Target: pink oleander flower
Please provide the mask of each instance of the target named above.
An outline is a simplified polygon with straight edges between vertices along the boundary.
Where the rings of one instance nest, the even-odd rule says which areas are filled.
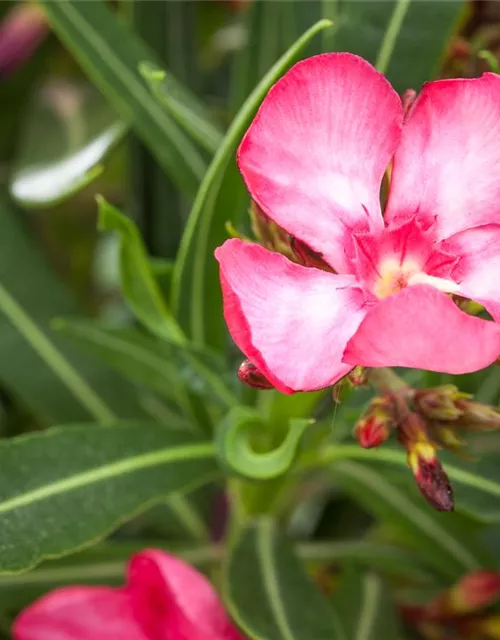
[[[79,586],[60,588],[44,596],[22,612],[15,621],[13,627],[13,640],[242,640],[242,637],[230,621],[214,589],[206,578],[184,562],[169,554],[158,550],[146,550],[132,557],[128,565],[126,586],[120,588]]]
[[[486,72],[481,78],[436,81],[426,84],[415,101],[406,101],[407,112],[389,82],[368,63],[354,54],[321,54],[298,63],[270,90],[239,148],[237,160],[249,192],[264,214],[329,264],[331,271],[297,264],[258,245],[232,238],[215,251],[220,268],[225,318],[234,341],[265,378],[283,393],[317,389],[332,385],[357,365],[370,367],[399,366],[459,374],[478,370],[492,363],[500,354],[500,324],[468,315],[457,307],[451,295],[474,300],[484,306],[497,322],[500,318],[500,76]],[[382,216],[380,197],[382,179],[388,167],[391,177],[388,201]]]

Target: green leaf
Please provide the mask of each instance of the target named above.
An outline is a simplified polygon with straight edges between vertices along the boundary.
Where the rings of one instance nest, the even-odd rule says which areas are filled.
[[[230,613],[248,636],[256,640],[337,640],[349,640],[342,631],[337,615],[307,576],[289,543],[279,535],[271,521],[262,519],[243,530],[231,547],[225,570],[223,590]]]
[[[387,475],[384,470],[365,463],[342,460],[333,464],[331,468],[334,477],[339,480],[346,491],[378,519],[394,528],[403,537],[405,541],[418,551],[426,562],[445,577],[456,578],[464,573],[485,565],[489,560],[472,534],[471,529],[459,514],[437,512],[424,501],[413,485],[405,484],[402,488]]]
[[[281,37],[283,30],[282,17],[294,11],[293,3],[279,1],[281,2],[252,2],[246,11],[243,19],[247,32],[247,43],[237,53],[234,57],[231,79],[230,92],[231,112],[235,113],[239,109],[253,89],[261,80],[274,63],[292,42],[298,37],[299,33],[294,34],[293,40],[283,45]]]
[[[55,32],[74,55],[86,73],[121,116],[141,138],[169,177],[188,195],[193,195],[205,171],[205,163],[198,150],[173,117],[158,104],[139,74],[138,67],[143,62],[156,62],[154,53],[117,17],[101,1],[85,2],[78,0],[42,0],[42,5]]]
[[[186,496],[179,494],[175,494],[169,497],[167,501],[148,510],[140,520],[141,529],[170,541],[176,541],[196,540],[200,542],[205,542],[211,538],[211,524],[213,517],[213,511],[216,495],[220,493],[220,487],[213,483],[202,487]]]
[[[459,21],[465,9],[465,2],[453,0],[444,2],[423,3],[416,0],[398,0],[380,1],[360,0],[362,1],[339,3],[334,41],[335,50],[355,53],[374,63],[389,79],[399,93],[409,88],[419,89],[423,82],[433,79],[438,73],[445,49],[452,33],[457,30]]]
[[[279,421],[286,422],[291,418],[308,418],[315,414],[318,403],[326,397],[327,389],[313,392],[300,392],[289,395],[274,391],[266,392],[265,397],[262,401],[265,406],[265,411],[269,418],[269,421],[273,424]]]
[[[188,544],[179,540],[166,542],[164,538],[152,538],[130,540],[114,539],[100,543],[70,556],[44,562],[30,572],[0,575],[0,600],[3,608],[17,610],[26,606],[36,598],[57,587],[78,584],[123,584],[126,564],[130,556],[141,551],[148,546],[167,550],[191,564],[208,568],[220,562],[224,554],[223,547],[215,545]],[[302,561],[310,563],[329,563],[348,562],[360,567],[368,567],[373,566],[389,572],[396,577],[406,577],[410,575],[412,579],[429,579],[429,574],[425,574],[417,559],[397,548],[357,541],[317,542],[305,543],[295,546],[295,552]]]
[[[474,518],[480,522],[489,523],[500,522],[500,475],[498,467],[498,460],[496,455],[485,455],[474,460],[462,459],[448,452],[440,452],[439,456],[444,465],[445,470],[453,485],[456,510]],[[389,447],[378,449],[364,450],[354,445],[336,445],[323,454],[330,460],[342,459],[359,460],[386,474],[392,472],[392,476],[396,477],[413,489],[413,483],[407,468],[406,456],[403,452]],[[401,473],[394,472],[401,469]]]
[[[234,213],[246,199],[244,187],[237,171],[234,158],[237,145],[268,90],[296,59],[307,44],[319,31],[330,26],[330,21],[321,21],[312,27],[289,49],[268,72],[243,105],[232,123],[209,168],[200,186],[182,240],[172,282],[173,307],[176,315],[189,338],[197,344],[208,345],[216,349],[222,348],[226,336],[222,311],[218,269],[212,252],[226,237],[225,223],[227,219],[234,219]]]
[[[20,213],[0,195],[0,274],[0,382],[12,392],[43,421],[50,423],[93,420],[107,424],[119,418],[140,418],[146,415],[140,406],[134,388],[107,368],[84,355],[64,338],[53,334],[49,328],[52,314],[77,315],[79,310],[73,298],[48,267],[39,251],[32,244],[20,223]]]
[[[102,172],[102,162],[110,149],[123,139],[127,127],[121,122],[96,90],[86,85],[52,82],[41,87],[26,116],[19,149],[9,186],[12,197],[25,207],[47,207],[67,198],[84,187]]]
[[[114,231],[120,234],[120,277],[123,296],[136,317],[149,329],[155,334],[164,337],[168,340],[182,342],[184,337],[182,331],[167,306],[163,298],[158,284],[154,276],[151,264],[145,246],[134,222],[108,203],[99,195],[97,199],[99,214],[98,227],[100,231]]]
[[[109,204],[99,197],[99,229],[104,230],[115,230],[121,235],[120,267],[122,292],[125,298],[134,313],[150,331],[174,345],[184,347],[183,359],[199,373],[210,387],[212,393],[229,408],[236,403],[236,398],[224,383],[220,376],[190,352],[191,346],[165,302],[153,273],[145,247],[134,223]]]
[[[198,441],[183,433],[169,430],[159,425],[137,424],[118,424],[114,428],[96,427],[86,424],[50,429],[40,434],[19,437],[0,443],[0,571],[18,571],[34,565],[44,558],[59,556],[77,550],[103,537],[127,519],[173,493],[192,489],[212,479],[217,472],[211,443]]]
[[[434,580],[435,576],[423,564],[420,557],[413,551],[397,547],[361,540],[315,540],[298,545],[295,549],[302,560],[330,565],[347,562],[359,568],[372,568],[391,576],[398,577],[404,576],[413,580],[424,581]]]
[[[440,455],[446,470],[452,482],[455,493],[457,508],[481,522],[490,523],[500,523],[500,472],[498,455],[486,455],[474,460],[462,460],[450,454],[445,453]]]
[[[185,399],[181,390],[186,388],[212,402],[220,400],[197,370],[192,366],[193,358],[203,361],[205,367],[222,377],[224,373],[222,362],[214,356],[192,349],[190,353],[187,346],[180,347],[176,344],[158,340],[136,329],[123,329],[103,326],[91,321],[72,319],[57,319],[53,324],[54,329],[62,332],[70,337],[88,352],[94,354],[114,370],[156,392],[173,402],[182,405]],[[193,357],[186,358],[188,351]]]
[[[220,560],[220,548],[214,546],[173,542],[162,539],[148,539],[126,541],[116,541],[104,542],[67,557],[46,561],[29,572],[0,575],[0,598],[2,609],[16,612],[32,603],[35,599],[56,588],[78,584],[101,585],[105,584],[118,586],[124,583],[127,562],[133,554],[138,553],[148,547],[162,548],[191,564],[208,568]]]
[[[263,450],[255,450],[254,445],[268,439],[276,427],[272,428],[263,418],[260,412],[246,407],[234,407],[225,417],[220,424],[217,432],[216,441],[219,458],[230,470],[247,478],[262,480],[268,480],[283,474],[290,468],[296,456],[298,447],[304,433],[313,421],[309,419],[291,419],[285,434],[280,443],[271,449],[264,445]]]
[[[379,576],[371,572],[365,572],[349,564],[341,573],[333,597],[333,602],[340,619],[347,638],[354,640],[398,640],[401,636],[394,603],[388,588]]]
[[[162,69],[150,63],[142,63],[139,67],[139,71],[157,100],[193,139],[213,155],[221,144],[224,135],[211,121],[210,114],[195,101],[187,90],[182,87],[172,76]]]

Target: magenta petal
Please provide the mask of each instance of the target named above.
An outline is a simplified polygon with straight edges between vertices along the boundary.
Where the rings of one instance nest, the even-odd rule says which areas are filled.
[[[459,257],[458,262],[453,271],[452,277],[460,285],[460,293],[465,297],[479,302],[486,307],[496,320],[500,320],[500,225],[488,225],[459,233],[453,236],[443,244],[447,250]]]
[[[385,218],[388,223],[408,219],[416,213],[426,226],[435,225],[435,236],[439,241],[463,230],[490,223],[498,222],[500,195],[500,76],[487,72],[481,78],[444,80],[426,84],[413,106],[404,127],[400,145],[395,156],[390,195]]]
[[[351,369],[340,361],[346,344],[356,330],[365,314],[365,295],[353,276],[341,276],[295,264],[280,254],[270,252],[258,245],[232,239],[216,250],[216,257],[220,264],[222,286],[224,298],[224,313],[229,330],[236,344],[274,386],[283,392],[318,389],[331,385]]]
[[[152,640],[142,630],[134,616],[131,598],[125,590],[105,587],[69,587],[56,590],[38,600],[19,615],[13,625],[13,640]]]
[[[403,116],[401,100],[385,78],[363,59],[349,53],[334,53],[316,56],[298,63],[271,89],[243,140],[238,152],[238,164],[251,195],[267,215],[283,228],[323,256],[325,260],[339,272],[347,272],[344,258],[344,237],[349,231],[366,232],[383,226],[379,201],[380,184],[385,170],[399,142]]]
[[[215,590],[207,578],[186,563],[171,555],[157,550],[148,550],[138,554],[131,559],[128,570],[128,589],[133,596],[137,615],[150,640],[242,640],[242,636],[229,619]]]
[[[343,361],[352,365],[360,365],[372,367],[399,366],[457,374],[469,373],[486,367],[500,355],[500,324],[467,315],[461,311],[447,295],[428,285],[414,285],[382,300],[368,311],[357,332],[347,345]]]

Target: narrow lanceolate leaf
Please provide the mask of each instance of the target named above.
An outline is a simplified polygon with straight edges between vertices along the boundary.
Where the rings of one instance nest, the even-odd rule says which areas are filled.
[[[0,575],[0,601],[2,605],[2,611],[17,612],[45,593],[59,587],[84,584],[95,585],[119,585],[124,583],[127,562],[131,555],[140,552],[149,546],[161,548],[194,565],[207,568],[220,561],[221,549],[213,545],[186,544],[186,541],[178,542],[167,541],[163,538],[138,539],[105,542],[66,557],[47,561],[29,572],[4,574]]]
[[[482,522],[496,523],[500,522],[500,470],[498,462],[498,455],[486,455],[474,460],[462,460],[455,456],[443,454],[442,458],[454,488],[457,499],[457,508]]]
[[[444,2],[424,3],[414,0],[396,0],[380,1],[363,0],[355,2],[338,3],[336,24],[337,28],[333,42],[336,51],[348,51],[359,54],[377,66],[389,79],[399,93],[409,88],[419,89],[423,82],[433,79],[437,74],[450,36],[458,27],[459,21],[465,9],[466,3],[459,0],[452,0]]]
[[[483,455],[474,460],[462,459],[450,452],[440,452],[439,457],[453,486],[455,498],[455,507],[457,511],[465,514],[481,522],[500,522],[500,475],[496,456],[491,454]],[[414,485],[409,479],[406,457],[402,451],[385,447],[380,449],[364,450],[356,446],[346,445],[336,445],[331,451],[333,458],[348,458],[361,461],[365,464],[386,476],[390,474],[397,479],[400,485],[408,485],[411,491]]]
[[[178,123],[158,102],[152,95],[138,71],[139,65],[144,62],[156,62],[155,56],[144,43],[101,2],[82,2],[78,0],[42,0],[45,12],[56,33],[77,59],[91,80],[102,92],[126,123],[130,125],[148,147],[160,165],[179,188],[189,195],[193,195],[205,170],[205,163],[196,146]]]
[[[488,559],[460,514],[436,512],[418,495],[414,486],[406,483],[402,488],[382,469],[372,465],[349,461],[339,461],[331,466],[334,477],[340,481],[347,492],[379,520],[390,526],[421,554],[424,561],[445,576],[454,578],[488,563]]]
[[[0,196],[0,316],[0,382],[45,422],[97,421],[103,423],[110,423],[119,418],[146,417],[140,407],[133,387],[113,373],[110,369],[83,354],[66,339],[53,333],[49,327],[53,315],[77,315],[78,307],[69,293],[45,263],[41,254],[32,244],[20,223],[19,212]]]
[[[271,521],[262,519],[243,531],[234,543],[227,560],[223,589],[229,611],[248,637],[258,640],[352,640],[344,634],[337,614],[307,576],[289,543],[279,535]]]
[[[390,591],[387,586],[377,574],[371,572],[367,572],[352,565],[348,565],[343,570],[336,584],[333,598],[333,602],[347,637],[351,640],[398,640],[401,636],[395,608]]]
[[[213,155],[223,140],[223,134],[212,122],[208,111],[192,100],[186,90],[182,88],[172,75],[150,63],[144,63],[139,66],[139,71],[150,88],[154,96],[165,109],[177,120],[184,130],[188,132],[195,141]]]
[[[196,371],[210,389],[214,397],[227,406],[235,404],[236,398],[218,373],[194,353],[192,343],[188,340],[167,306],[155,277],[143,242],[134,223],[99,196],[99,228],[103,230],[116,231],[121,235],[120,258],[120,276],[122,292],[126,301],[139,320],[153,333],[168,342],[172,351],[176,353],[175,361],[181,359],[192,371]]]
[[[237,171],[234,157],[236,148],[259,105],[269,89],[300,55],[305,46],[321,30],[332,25],[327,21],[320,21],[310,29],[288,50],[268,72],[238,112],[215,156],[200,186],[183,237],[173,277],[172,288],[174,310],[180,323],[189,337],[196,343],[222,348],[225,334],[218,271],[213,255],[214,249],[226,239],[226,220],[235,220],[246,200],[245,189]]]
[[[73,83],[50,80],[38,91],[27,112],[16,159],[9,186],[12,197],[25,207],[47,207],[67,198],[83,188],[102,173],[104,159],[108,152],[123,139],[127,128],[117,117],[115,112],[105,101],[101,94],[84,82]],[[61,97],[67,105],[63,110],[60,105]]]
[[[45,433],[15,438],[0,444],[0,571],[18,571],[34,565],[44,558],[63,555],[89,544],[104,536],[135,514],[175,492],[190,490],[212,479],[217,473],[212,445],[157,425],[135,423],[117,425],[113,428],[97,427],[86,424],[48,429]]]
[[[136,317],[153,333],[166,339],[181,343],[184,338],[183,333],[167,306],[155,277],[144,243],[134,222],[98,195],[97,203],[99,211],[98,226],[100,231],[113,231],[119,234],[120,240],[120,281],[123,296]]]
[[[292,2],[256,2],[250,4],[243,17],[248,34],[248,43],[236,53],[233,59],[230,89],[230,105],[233,114],[239,109],[253,89],[283,52],[289,47],[301,32],[296,32],[291,40],[284,45],[282,36],[284,29],[282,16],[292,14],[295,10]],[[313,20],[309,20],[301,24],[310,24]]]
[[[182,392],[184,388],[212,402],[221,401],[197,370],[192,366],[189,354],[204,362],[204,366],[216,376],[224,376],[223,363],[220,359],[206,353],[181,347],[175,344],[159,340],[136,329],[121,329],[103,326],[91,321],[75,319],[58,319],[52,326],[74,340],[87,352],[94,354],[110,367],[120,373],[125,377],[135,381],[174,402],[182,405],[184,400]]]

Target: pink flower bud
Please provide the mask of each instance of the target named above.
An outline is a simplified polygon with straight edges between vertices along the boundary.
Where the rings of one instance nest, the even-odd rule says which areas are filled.
[[[414,398],[415,408],[426,418],[443,421],[454,421],[463,415],[464,411],[460,403],[471,396],[461,392],[452,384],[429,389],[420,389],[415,392]]]
[[[291,248],[291,243],[292,239],[290,235],[267,216],[257,204],[256,202],[252,201],[250,206],[249,213],[251,221],[252,230],[256,238],[261,245],[269,250],[281,253],[295,261],[295,256]]]
[[[273,389],[274,387],[253,363],[249,360],[245,360],[239,367],[237,373],[240,381],[253,388],[264,390]]]
[[[353,369],[347,376],[348,380],[353,387],[362,387],[367,386],[369,375],[370,369],[364,367],[358,366],[353,368]]]
[[[355,428],[356,436],[360,445],[364,448],[373,448],[379,446],[389,438],[389,430],[386,423],[375,416],[373,415],[359,421]]]
[[[462,400],[457,403],[462,413],[461,417],[456,422],[456,426],[466,429],[479,431],[494,430],[500,428],[500,412],[495,408],[488,405],[466,400]]]
[[[408,464],[413,473],[420,491],[432,507],[439,511],[452,511],[454,508],[453,492],[448,478],[440,462],[437,458],[435,448],[428,442],[418,442],[420,443],[411,444],[408,449]]]
[[[486,570],[478,570],[467,575],[452,588],[449,595],[449,603],[452,610],[458,613],[468,613],[480,610],[490,605],[500,598],[500,573]]]
[[[371,448],[379,446],[389,438],[391,429],[393,425],[392,407],[390,401],[385,398],[376,398],[371,404],[367,412],[358,422],[355,427],[355,434],[360,445],[364,448]]]
[[[12,8],[0,24],[0,76],[8,76],[28,60],[50,31],[42,8],[34,3],[22,2]]]

